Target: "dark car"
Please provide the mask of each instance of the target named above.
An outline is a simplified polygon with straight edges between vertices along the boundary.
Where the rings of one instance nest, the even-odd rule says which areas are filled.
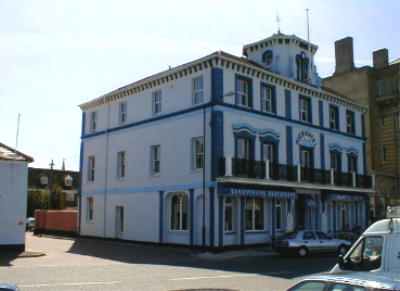
[[[17,286],[15,285],[8,284],[4,284],[0,283],[0,291],[17,291],[19,290]]]
[[[319,231],[307,230],[302,230],[287,234],[281,237],[275,241],[273,246],[275,250],[281,254],[296,254],[299,256],[304,257],[312,253],[330,253],[345,254],[351,245],[351,242],[344,240],[332,238],[324,233]]]

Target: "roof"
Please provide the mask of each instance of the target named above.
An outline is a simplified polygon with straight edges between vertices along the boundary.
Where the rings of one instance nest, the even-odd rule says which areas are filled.
[[[391,64],[389,65],[400,64],[400,58],[399,58],[395,60],[389,63]]]
[[[357,286],[361,286],[367,288],[372,288],[382,290],[400,291],[400,279],[399,274],[388,272],[351,272],[349,273],[325,274],[307,277],[304,279],[310,281],[315,280],[319,280],[338,283],[347,284],[353,284]]]
[[[87,110],[91,108],[112,102],[124,97],[132,95],[152,87],[179,78],[183,71],[185,76],[188,70],[190,72],[205,68],[211,67],[216,64],[220,64],[229,62],[247,66],[251,70],[255,70],[263,74],[268,76],[269,80],[274,80],[280,84],[287,84],[296,89],[297,90],[303,90],[307,94],[330,99],[335,98],[340,101],[356,107],[360,111],[366,112],[367,108],[361,105],[349,98],[314,86],[297,81],[275,73],[252,61],[244,57],[240,57],[221,51],[217,51],[206,56],[184,64],[131,83],[101,96],[79,105],[82,110]]]
[[[298,43],[296,44],[301,44],[310,45],[313,52],[315,52],[318,48],[318,46],[314,44],[295,35],[289,35],[279,32],[271,36],[256,42],[250,43],[251,44],[244,45],[243,49],[244,55],[248,49],[259,48],[257,47],[270,44],[278,40],[283,40],[281,39],[289,40],[293,40],[291,41]]]
[[[34,161],[33,158],[18,151],[4,144],[0,143],[0,160],[17,161],[24,161],[30,163]]]
[[[400,233],[400,218],[395,218],[391,219],[386,219],[380,220],[371,225],[364,233],[365,234],[389,233],[391,232]]]

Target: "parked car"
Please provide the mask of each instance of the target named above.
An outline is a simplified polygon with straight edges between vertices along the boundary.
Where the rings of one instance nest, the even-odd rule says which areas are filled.
[[[314,276],[305,278],[294,286],[288,289],[287,291],[390,291],[400,291],[400,278],[398,274],[376,273],[358,273],[339,274],[335,275],[331,274]]]
[[[29,217],[28,219],[27,217],[26,224],[26,229],[29,231],[33,231],[35,227],[36,222],[35,218],[31,217]],[[0,290],[1,291],[1,288]]]
[[[275,241],[273,246],[275,250],[281,254],[296,254],[301,257],[305,257],[311,253],[330,253],[345,254],[351,245],[351,242],[346,240],[336,239],[332,238],[323,232],[310,230],[303,230],[287,234],[281,237],[276,241]]]
[[[17,286],[15,285],[8,284],[4,284],[0,283],[0,291],[17,291],[19,290]]]

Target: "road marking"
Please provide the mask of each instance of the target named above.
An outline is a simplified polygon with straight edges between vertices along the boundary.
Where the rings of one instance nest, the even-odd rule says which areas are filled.
[[[53,287],[62,287],[81,286],[100,285],[113,285],[121,283],[121,281],[107,281],[105,282],[74,282],[54,283],[50,283],[30,284],[26,284],[18,285],[18,287],[25,288],[34,288]]]
[[[176,281],[193,280],[214,279],[226,279],[238,277],[247,277],[258,276],[258,274],[233,274],[231,275],[222,275],[206,276],[190,277],[172,278],[168,280],[172,281]]]

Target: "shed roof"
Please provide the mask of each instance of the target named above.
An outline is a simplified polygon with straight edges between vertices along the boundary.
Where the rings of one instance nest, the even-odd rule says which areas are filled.
[[[14,149],[2,143],[0,143],[0,160],[19,161],[24,161],[30,163],[34,161],[33,158]]]

